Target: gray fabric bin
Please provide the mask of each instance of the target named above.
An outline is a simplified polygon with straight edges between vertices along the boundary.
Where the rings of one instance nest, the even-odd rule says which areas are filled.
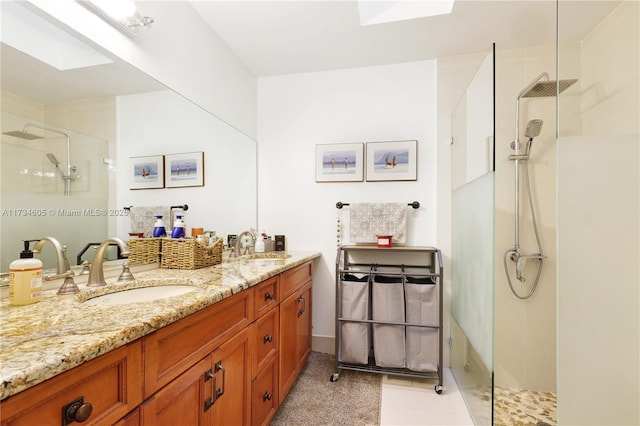
[[[373,278],[372,291],[372,320],[379,321],[405,322],[405,305],[402,278],[398,276],[388,276],[376,274]],[[380,367],[402,368],[406,367],[405,344],[405,326],[382,324],[373,324],[373,342],[376,365]]]
[[[341,278],[341,317],[345,319],[365,320],[369,318],[369,274],[343,274]],[[340,346],[339,361],[352,364],[367,364],[368,360],[369,350],[371,346],[371,329],[370,324],[366,323],[350,322],[346,321],[341,323],[340,328],[341,337],[340,340]]]
[[[426,325],[437,327],[439,323],[439,315],[438,308],[439,304],[438,291],[435,280],[430,277],[413,277],[407,276],[404,289],[406,301],[406,323]],[[437,371],[439,355],[439,337],[437,328],[413,327],[408,326],[406,330],[406,367],[415,371]]]

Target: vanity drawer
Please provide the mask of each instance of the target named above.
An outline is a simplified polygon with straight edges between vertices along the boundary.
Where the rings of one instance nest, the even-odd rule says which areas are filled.
[[[144,398],[148,397],[214,350],[227,340],[249,325],[253,320],[253,292],[250,288],[165,327],[143,338],[145,367],[144,388]]]
[[[288,296],[293,293],[304,284],[312,280],[312,262],[310,261],[289,270],[281,273],[281,283],[282,291],[281,300],[284,300]]]
[[[253,373],[254,378],[278,351],[279,345],[279,309],[273,309],[255,321],[253,328],[254,341]]]
[[[277,276],[264,281],[256,286],[255,287],[254,303],[255,307],[255,318],[259,318],[263,314],[273,307],[278,305],[279,301],[279,295],[278,291],[279,283],[279,276]]]
[[[252,407],[252,425],[259,426],[268,425],[271,419],[277,411],[279,405],[277,381],[278,375],[278,359],[276,355],[252,383],[252,397],[251,401]]]
[[[135,408],[142,400],[141,378],[142,366],[142,352],[140,340],[116,349],[2,401],[2,426],[15,425],[63,425],[62,418],[64,407],[81,398],[83,402],[76,405],[80,408],[76,412],[78,416],[88,412],[88,403],[92,407],[85,424],[113,424]]]

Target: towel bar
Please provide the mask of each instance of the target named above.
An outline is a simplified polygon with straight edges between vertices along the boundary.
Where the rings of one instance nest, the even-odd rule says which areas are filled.
[[[182,211],[187,211],[189,207],[187,206],[189,205],[186,204],[182,205],[170,206],[170,209],[174,209],[178,208],[184,210]],[[126,206],[122,208],[128,211],[134,206]]]
[[[408,203],[407,205],[412,207],[415,209],[421,208],[420,207],[420,203],[417,201],[413,201],[415,202]],[[336,204],[336,208],[338,209],[342,209],[343,206],[347,206],[351,205],[349,203],[337,202]]]

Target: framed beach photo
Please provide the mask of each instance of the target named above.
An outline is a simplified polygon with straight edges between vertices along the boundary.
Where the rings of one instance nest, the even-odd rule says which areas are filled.
[[[363,161],[364,143],[350,143],[348,144],[322,144],[316,145],[316,157],[315,182],[344,182],[363,181]]]
[[[131,157],[129,164],[129,189],[155,189],[164,188],[164,155],[151,156]]]
[[[417,180],[417,140],[409,140],[407,141],[371,142],[366,143],[366,181],[413,181]]]
[[[165,155],[165,164],[166,188],[181,187],[185,187],[204,186],[204,152],[193,152],[187,153]]]

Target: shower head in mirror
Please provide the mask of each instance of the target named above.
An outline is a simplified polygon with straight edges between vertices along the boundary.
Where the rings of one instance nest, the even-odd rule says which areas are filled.
[[[41,136],[22,131],[9,131],[7,132],[3,132],[3,134],[26,140],[31,140],[42,139],[43,137]]]
[[[49,160],[54,166],[58,167],[60,163],[53,153],[47,153],[46,155]]]

